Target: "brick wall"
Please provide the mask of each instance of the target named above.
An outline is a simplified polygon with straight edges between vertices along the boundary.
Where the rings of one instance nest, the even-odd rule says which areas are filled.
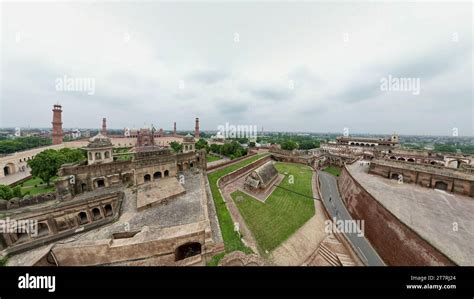
[[[342,197],[348,210],[354,219],[365,220],[365,235],[387,265],[396,266],[415,266],[430,265],[430,266],[455,265],[452,261],[438,250],[431,245],[415,232],[399,220],[372,197],[350,174],[344,166],[339,181],[339,188]]]

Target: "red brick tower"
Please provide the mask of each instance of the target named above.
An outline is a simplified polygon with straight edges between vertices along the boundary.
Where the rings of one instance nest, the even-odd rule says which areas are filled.
[[[195,121],[195,138],[198,139],[200,138],[199,125],[199,118],[196,118]]]
[[[107,129],[106,122],[106,118],[103,118],[102,123],[102,129],[101,133],[103,136],[107,136]]]
[[[53,106],[53,118],[52,125],[53,125],[52,132],[52,142],[54,145],[58,144],[62,144],[63,140],[62,119],[62,106],[58,104],[57,104]]]
[[[176,122],[174,122],[173,136],[176,136]]]

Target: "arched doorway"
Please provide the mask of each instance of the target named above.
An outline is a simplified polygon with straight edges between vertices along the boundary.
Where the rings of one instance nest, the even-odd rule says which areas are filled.
[[[86,212],[80,212],[78,215],[79,219],[79,223],[80,225],[85,224],[89,222]]]
[[[99,209],[100,208],[94,208],[93,210],[92,208],[93,220],[98,220],[102,218],[101,213]]]
[[[113,210],[111,205],[109,204],[108,204],[104,206],[105,216],[108,217],[113,215]]]
[[[144,176],[144,182],[150,182],[151,180],[151,175],[147,174]]]
[[[437,189],[447,191],[447,188],[448,186],[445,182],[439,181],[437,183],[436,181],[434,188]]]
[[[201,244],[197,242],[190,242],[192,243],[187,243],[180,246],[175,250],[175,261],[183,260],[183,259],[200,254],[201,254]]]
[[[38,223],[38,232],[37,237],[40,237],[45,236],[49,234],[49,228],[47,224],[45,223]]]
[[[153,176],[154,179],[160,179],[162,177],[162,173],[158,171],[159,172],[155,172]]]
[[[98,179],[96,182],[97,189],[98,188],[100,188],[105,187],[105,183],[104,179]]]
[[[7,166],[6,165],[3,169],[4,173],[4,176],[8,176],[10,173],[9,167]]]
[[[164,176],[167,177],[169,176],[169,171],[167,170],[164,171]]]
[[[397,173],[392,173],[391,175],[391,179],[398,180],[399,180],[399,174]]]
[[[13,174],[15,172],[15,168],[14,164],[10,163],[9,163],[5,165],[3,169],[4,176],[7,176]]]

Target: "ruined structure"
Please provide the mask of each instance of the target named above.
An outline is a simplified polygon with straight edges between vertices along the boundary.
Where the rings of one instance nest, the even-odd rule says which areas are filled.
[[[87,162],[74,165],[63,165],[59,171],[60,176],[56,182],[56,197],[22,204],[15,202],[7,203],[4,213],[16,220],[36,221],[39,233],[25,232],[2,233],[0,240],[0,251],[11,256],[9,260],[14,265],[197,265],[204,265],[210,258],[224,249],[215,209],[204,171],[206,167],[205,151],[195,151],[194,138],[186,140],[189,149],[184,153],[174,153],[168,148],[156,145],[152,130],[141,129],[136,146],[129,152],[132,160],[114,161],[113,144],[109,138],[100,133],[93,137],[84,148],[87,152]],[[52,244],[47,247],[36,248],[46,244]],[[77,234],[88,230],[88,234]]]
[[[273,162],[270,161],[252,171],[245,179],[245,189],[252,191],[264,191],[268,188],[277,180],[278,176],[278,172],[275,167]]]
[[[63,165],[59,171],[59,177],[56,183],[56,189],[58,194],[58,198],[65,200],[73,197],[78,194],[106,187],[122,186],[130,184],[137,185],[158,180],[165,177],[175,177],[179,171],[195,168],[206,169],[206,163],[205,151],[194,151],[194,140],[186,140],[186,147],[193,148],[181,153],[173,153],[171,149],[162,147],[155,145],[153,134],[151,130],[147,129],[142,129],[138,137],[136,146],[131,152],[133,158],[128,161],[113,161],[112,154],[112,145],[109,138],[100,134],[90,139],[89,145],[85,148],[88,152],[88,160],[87,165]]]
[[[29,208],[12,210],[12,214],[9,219],[12,223],[19,223],[23,222],[35,225],[37,227],[31,227],[29,232],[26,228],[22,231],[3,233],[0,239],[0,244],[3,238],[4,246],[8,247],[5,253],[9,254],[13,254],[73,235],[78,232],[92,229],[114,221],[118,217],[123,197],[123,193],[118,191],[111,191],[94,195],[90,197],[79,197],[70,201],[58,203],[54,201],[50,201],[40,207],[36,206]],[[37,230],[36,234],[33,230]]]

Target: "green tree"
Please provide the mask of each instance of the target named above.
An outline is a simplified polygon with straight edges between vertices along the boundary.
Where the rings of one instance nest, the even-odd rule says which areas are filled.
[[[14,139],[0,140],[0,154],[7,154],[25,150],[42,146],[49,145],[52,143],[50,139],[39,137],[19,137]]]
[[[8,200],[14,197],[13,192],[11,187],[6,185],[0,185],[0,198],[6,200]]]
[[[307,150],[309,149],[318,148],[320,145],[319,141],[303,140],[299,145],[299,149]]]
[[[208,151],[209,153],[209,146],[207,141],[201,138],[202,139],[200,139],[196,142],[195,146],[197,150],[205,149],[207,153]]]
[[[221,151],[222,145],[215,144],[211,144],[210,147],[210,151],[214,153],[221,154]]]
[[[19,186],[14,186],[16,187],[12,188],[12,191],[13,197],[17,197],[21,198],[22,196],[21,187]]]
[[[27,162],[28,166],[31,168],[31,172],[32,176],[41,178],[49,186],[51,178],[57,175],[58,171],[62,164],[80,162],[86,159],[86,154],[84,150],[80,149],[73,149],[65,148],[58,151],[51,149],[46,150],[39,153],[34,158]]]
[[[62,148],[64,149],[59,150],[59,154],[61,159],[62,159],[62,164],[69,163],[74,163],[83,161],[87,159],[86,152],[85,150],[81,149]]]
[[[51,178],[57,175],[57,172],[62,164],[64,158],[60,155],[58,151],[52,149],[48,149],[37,154],[34,158],[27,162],[28,165],[31,169],[31,173],[34,177],[38,177],[40,178],[49,185]]]
[[[182,144],[179,143],[175,141],[172,141],[170,144],[171,147],[174,152],[177,153],[181,152],[182,148]]]
[[[291,140],[286,140],[281,143],[281,148],[285,150],[293,150],[297,148],[298,146],[298,145],[295,141]]]

